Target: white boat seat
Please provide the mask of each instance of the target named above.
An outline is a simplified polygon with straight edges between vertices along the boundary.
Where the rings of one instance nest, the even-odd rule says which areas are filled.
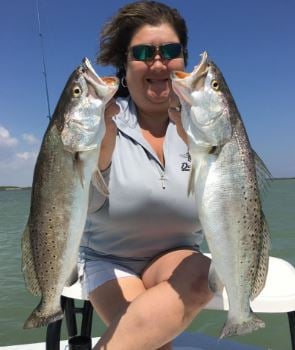
[[[274,257],[270,257],[269,262],[269,268],[266,283],[264,288],[258,296],[258,297],[251,302],[251,307],[254,312],[259,313],[285,313],[295,311],[295,268],[288,262],[282,259]],[[212,300],[207,304],[206,309],[219,310],[228,310],[228,298],[225,289],[224,289],[222,294],[216,294]],[[205,255],[210,257],[210,253]]]
[[[295,268],[288,262],[280,258],[270,257],[269,262],[269,268],[265,287],[256,299],[250,304],[254,312],[263,313],[283,313],[293,311],[295,310]],[[81,284],[78,280],[75,284],[70,287],[65,287],[63,291],[62,295],[73,299],[88,300],[87,295],[85,289],[84,291]],[[225,288],[222,294],[216,294],[214,297],[205,308],[213,310],[228,310],[228,300]],[[210,254],[204,254],[210,257]]]

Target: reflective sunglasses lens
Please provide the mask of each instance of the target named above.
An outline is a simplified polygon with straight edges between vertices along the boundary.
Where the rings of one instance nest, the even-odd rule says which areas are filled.
[[[169,44],[163,45],[159,47],[161,54],[163,58],[168,60],[173,59],[179,57],[182,51],[182,47],[181,44],[177,43],[173,43]]]
[[[135,60],[146,61],[146,60],[150,60],[153,58],[155,50],[155,48],[154,46],[142,45],[136,45],[138,46],[134,46],[130,49],[132,50],[132,55]]]

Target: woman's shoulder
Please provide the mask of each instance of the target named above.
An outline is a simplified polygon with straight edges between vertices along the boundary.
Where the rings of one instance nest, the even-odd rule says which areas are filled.
[[[115,121],[117,125],[118,128],[125,131],[129,129],[133,129],[136,127],[137,123],[137,114],[136,107],[131,98],[129,97],[119,97],[117,98],[116,99],[116,103],[119,107],[120,111],[119,112],[115,117]]]
[[[119,106],[120,110],[119,114],[123,113],[127,110],[130,110],[132,108],[133,102],[130,96],[126,97],[118,97],[114,100],[116,100],[116,104]]]

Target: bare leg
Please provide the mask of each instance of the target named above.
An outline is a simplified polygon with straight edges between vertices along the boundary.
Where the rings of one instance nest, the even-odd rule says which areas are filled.
[[[98,313],[109,323],[109,327],[94,349],[115,350],[151,350],[159,349],[166,350],[171,349],[171,341],[186,328],[196,315],[211,298],[211,294],[208,289],[208,283],[207,279],[209,266],[209,259],[199,254],[184,250],[180,250],[164,255],[157,260],[144,272],[142,280],[131,277],[109,282],[107,288],[99,287],[91,294],[90,299]],[[111,297],[111,291],[115,289],[117,282],[117,297],[121,292],[121,297],[126,298],[125,303],[117,305],[116,298]],[[107,320],[110,307],[114,317]],[[105,294],[111,303],[104,303]]]
[[[105,324],[108,326],[112,323],[113,320],[125,313],[128,306],[135,298],[146,290],[140,278],[132,277],[125,277],[117,280],[112,280],[97,288],[92,292],[90,293],[89,298],[96,312]]]

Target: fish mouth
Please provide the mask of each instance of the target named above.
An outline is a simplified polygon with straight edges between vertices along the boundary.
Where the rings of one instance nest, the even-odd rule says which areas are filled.
[[[208,70],[209,63],[208,54],[205,50],[201,55],[201,59],[200,63],[196,66],[195,67],[192,73],[192,74],[197,76],[198,77],[203,76],[201,75],[207,74]]]
[[[203,89],[206,76],[209,69],[209,65],[208,54],[205,50],[201,55],[201,60],[199,64],[193,68],[193,72],[189,73],[181,71],[175,71],[171,72],[171,76],[172,84],[173,88],[177,94],[183,98],[189,105],[193,105],[190,97],[189,99],[190,94],[194,91],[199,91]]]
[[[117,90],[119,85],[119,81],[117,77],[111,76],[113,77],[100,77],[93,68],[91,63],[89,59],[86,57],[82,60],[82,64],[80,66],[80,71],[83,75],[85,79],[90,85],[92,88],[89,93],[100,99],[105,99],[105,96],[113,95]]]
[[[186,86],[186,87],[190,87],[196,89],[196,82],[205,75],[207,74],[209,66],[208,54],[205,50],[201,55],[201,59],[200,63],[196,66],[194,68],[192,72],[190,73],[185,72],[181,71],[173,71],[171,74],[171,79],[176,82]]]

